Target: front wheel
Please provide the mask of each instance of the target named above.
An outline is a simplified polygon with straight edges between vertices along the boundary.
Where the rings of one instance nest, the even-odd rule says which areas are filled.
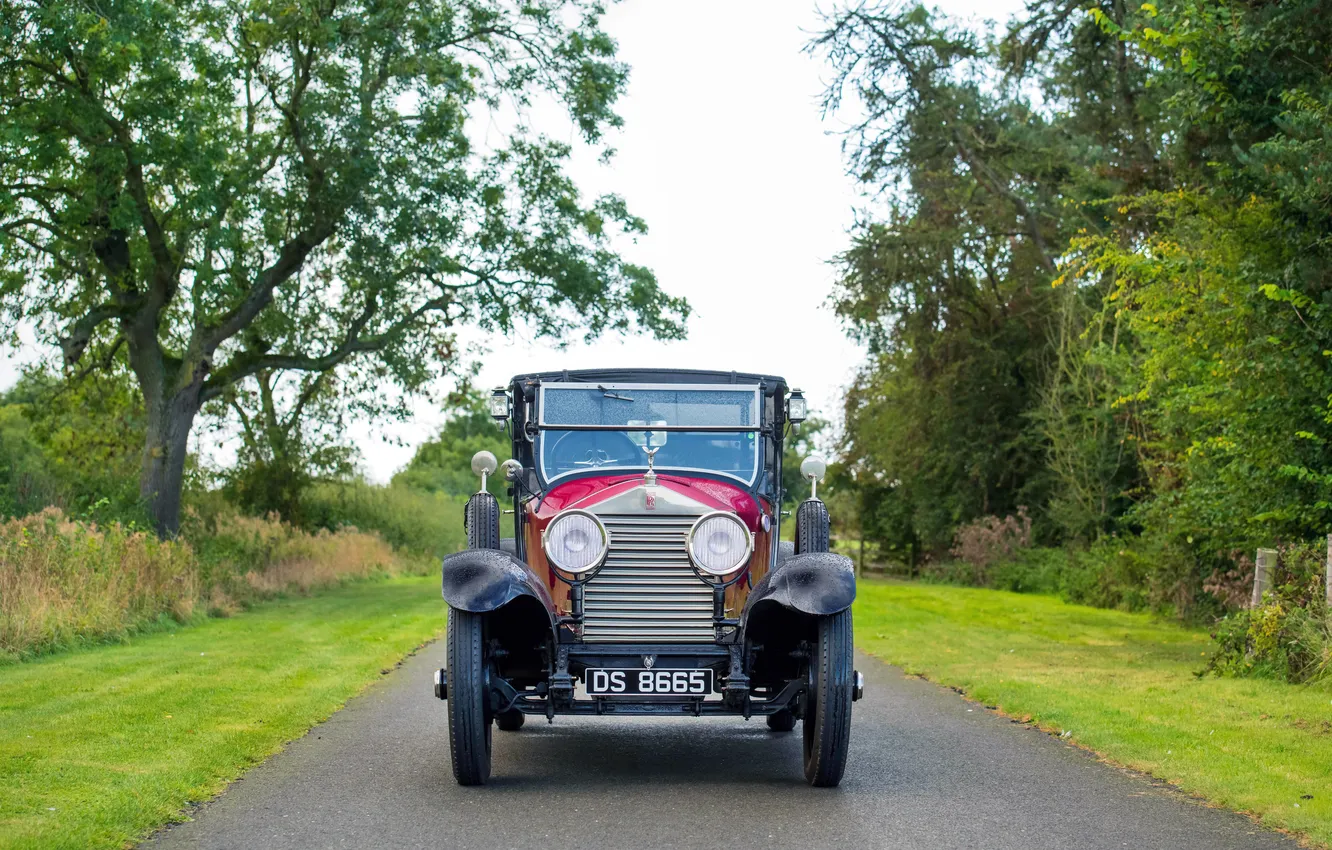
[[[447,626],[446,645],[449,689],[447,708],[452,768],[456,781],[463,786],[482,785],[489,779],[491,768],[491,719],[487,710],[488,688],[482,615],[450,608]]]
[[[835,787],[840,783],[845,770],[848,754],[854,682],[852,616],[850,610],[819,618],[817,643],[810,659],[809,689],[806,695],[803,728],[804,769],[808,784],[817,787]]]

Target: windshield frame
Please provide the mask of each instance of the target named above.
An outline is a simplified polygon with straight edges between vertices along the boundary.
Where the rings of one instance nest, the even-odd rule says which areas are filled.
[[[707,468],[654,465],[657,472],[691,474],[720,478],[740,483],[751,491],[764,479],[765,467],[763,445],[767,431],[764,422],[764,386],[759,384],[683,383],[597,383],[579,381],[575,382],[542,382],[537,391],[535,433],[531,438],[535,448],[534,466],[541,481],[548,487],[560,482],[593,475],[631,475],[648,470],[646,455],[641,464],[568,471],[550,478],[546,476],[544,431],[602,431],[637,432],[646,430],[656,432],[719,433],[753,433],[759,436],[753,441],[752,472],[749,478],[743,478],[736,474]],[[746,392],[751,393],[750,425],[653,425],[646,429],[640,426],[589,424],[550,424],[545,419],[545,392],[550,389],[613,392],[623,391]]]

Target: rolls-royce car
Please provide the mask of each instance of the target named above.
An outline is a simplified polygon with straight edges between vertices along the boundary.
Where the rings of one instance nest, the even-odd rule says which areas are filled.
[[[464,510],[468,549],[444,557],[441,584],[447,605],[446,668],[436,673],[435,695],[446,702],[452,769],[457,783],[480,786],[491,776],[492,728],[518,733],[528,716],[576,715],[763,718],[776,739],[801,723],[805,777],[814,786],[837,786],[845,771],[853,702],[863,694],[863,679],[853,666],[851,605],[857,588],[851,560],[830,552],[830,514],[816,492],[827,466],[817,455],[804,459],[800,470],[811,491],[788,520],[782,510],[782,444],[807,416],[805,397],[780,377],[736,372],[650,369],[607,369],[521,374],[489,396],[490,413],[511,438],[512,457],[500,464],[492,452],[477,452],[471,466],[482,482]],[[497,474],[507,483],[511,506],[503,510],[486,481]],[[793,542],[781,541],[784,521],[794,522]]]

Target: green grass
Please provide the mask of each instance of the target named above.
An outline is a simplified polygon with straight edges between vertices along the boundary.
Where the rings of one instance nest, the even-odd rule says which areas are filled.
[[[1332,685],[1294,686],[1269,680],[1196,678],[1212,650],[1208,635],[1141,615],[1070,605],[1050,597],[969,588],[863,581],[856,606],[856,645],[876,656],[936,682],[964,689],[969,697],[1058,732],[1114,762],[1162,778],[1219,805],[1250,813],[1266,825],[1300,832],[1325,845],[1332,843]]]
[[[434,576],[355,583],[310,597],[275,600],[233,619],[214,619],[176,631],[144,635],[121,645],[100,647],[0,668],[0,848],[118,848],[177,818],[189,803],[209,799],[244,771],[337,710],[347,700],[423,642],[443,632],[445,608]]]

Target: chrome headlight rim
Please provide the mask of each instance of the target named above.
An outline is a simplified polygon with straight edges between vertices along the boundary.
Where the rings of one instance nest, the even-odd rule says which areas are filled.
[[[702,515],[694,522],[686,536],[686,552],[691,565],[699,576],[710,583],[729,584],[744,574],[745,570],[752,558],[755,547],[754,535],[735,512],[723,510],[716,510]],[[717,518],[723,518],[735,523],[740,529],[746,544],[746,548],[735,566],[724,572],[716,572],[704,566],[695,556],[694,547],[696,535],[705,522]]]
[[[590,578],[598,572],[608,558],[611,540],[609,532],[599,517],[589,511],[581,509],[566,509],[553,517],[542,532],[542,550],[550,566],[563,578],[574,581],[582,581]],[[584,517],[590,520],[601,534],[601,548],[599,554],[588,566],[577,569],[573,569],[560,563],[552,554],[550,545],[551,533],[559,523],[574,516]]]

